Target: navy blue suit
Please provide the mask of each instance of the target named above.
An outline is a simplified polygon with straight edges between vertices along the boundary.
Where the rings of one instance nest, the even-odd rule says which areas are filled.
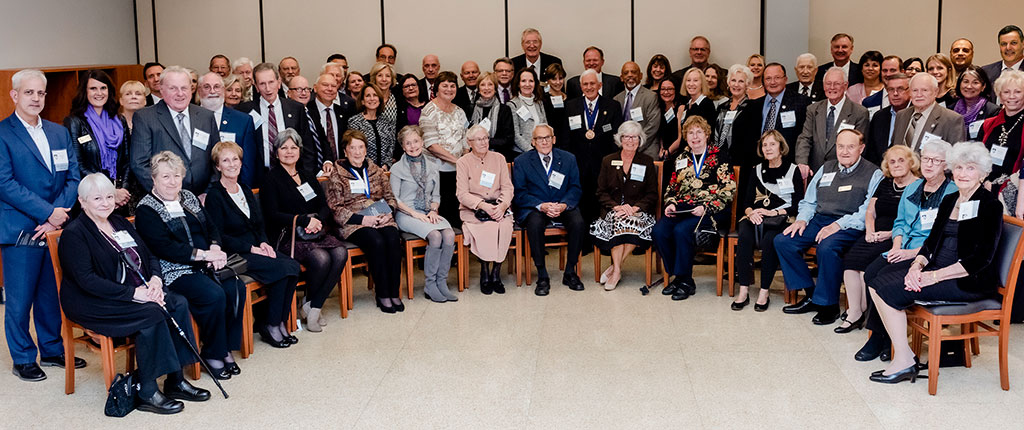
[[[224,135],[230,133],[235,135],[232,141],[238,144],[243,150],[242,167],[239,177],[239,182],[251,188],[255,175],[257,158],[254,154],[261,150],[256,139],[254,124],[252,118],[248,115],[224,106],[219,124],[220,135],[222,140],[231,140]]]
[[[63,353],[61,337],[61,316],[54,275],[47,248],[32,246],[13,247],[22,231],[30,232],[47,221],[55,207],[70,208],[75,202],[80,178],[76,152],[68,131],[62,126],[42,119],[42,129],[50,146],[51,154],[46,154],[55,171],[51,172],[38,148],[20,120],[13,114],[0,122],[0,240],[4,269],[4,283],[7,293],[4,324],[7,343],[15,365],[32,363],[36,361],[37,348],[29,333],[30,310],[34,316],[39,349],[43,357],[57,356]],[[65,151],[68,161],[67,169],[58,172],[52,158],[52,151]]]
[[[549,176],[536,149],[524,153],[515,159],[513,170],[514,197],[513,202],[516,220],[526,231],[531,253],[538,271],[538,279],[547,279],[548,275],[544,264],[545,246],[544,230],[552,221],[563,224],[568,233],[568,253],[565,271],[574,271],[579,257],[582,237],[587,227],[578,207],[582,193],[578,167],[574,156],[566,151],[552,148],[551,172],[565,175],[558,189],[549,185]],[[540,204],[551,202],[564,203],[567,208],[557,217],[551,218],[537,209]]]

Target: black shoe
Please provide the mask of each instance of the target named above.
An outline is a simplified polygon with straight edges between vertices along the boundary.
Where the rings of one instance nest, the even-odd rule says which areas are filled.
[[[493,292],[491,274],[487,267],[486,268],[481,260],[480,279],[480,287],[482,294],[489,295]]]
[[[885,348],[879,355],[880,362],[881,361],[886,362],[891,361],[891,349],[889,348]]]
[[[748,295],[743,302],[732,302],[730,306],[732,310],[737,311],[739,311],[745,308],[750,302],[749,297],[749,293]]]
[[[386,313],[392,314],[396,313],[396,312],[395,308],[389,305],[385,306],[381,303],[380,299],[375,299],[376,306],[383,312]]]
[[[219,380],[226,380],[230,379],[232,375],[228,369],[227,364],[223,367],[215,367],[211,365],[207,361],[207,366],[202,366],[204,371],[208,366],[209,372],[212,377]]]
[[[209,391],[192,385],[183,378],[178,384],[164,384],[164,396],[173,399],[194,402],[201,402],[209,400],[211,396]]]
[[[812,322],[816,325],[828,325],[834,323],[839,318],[840,312],[839,304],[834,305],[818,306],[818,313],[812,318]]]
[[[293,335],[289,334],[289,335],[284,336],[284,340],[286,340],[292,345],[299,343],[299,339]]]
[[[45,380],[47,376],[36,362],[31,363],[23,364],[17,364],[13,366],[12,373],[23,381],[35,382]]]
[[[260,327],[258,330],[261,340],[271,346],[277,348],[288,348],[291,344],[285,339],[279,340],[275,340],[266,327]]]
[[[678,287],[675,283],[670,283],[664,287],[662,291],[662,295],[670,296],[675,294]]]
[[[685,285],[680,287],[676,288],[674,294],[670,297],[674,301],[679,301],[687,299],[691,295]]]
[[[802,314],[807,313],[818,310],[819,306],[813,303],[810,296],[807,296],[799,302],[793,305],[787,305],[782,308],[783,312],[787,314]]]
[[[870,381],[889,384],[895,384],[909,379],[911,383],[916,382],[919,370],[917,362],[916,362],[907,368],[890,375],[884,375],[884,372],[880,373],[874,373],[869,377]]]
[[[536,296],[548,296],[550,289],[550,280],[547,278],[542,278],[537,280],[535,291]]]
[[[156,391],[151,398],[146,398],[138,397],[137,409],[158,414],[175,414],[182,411],[184,409],[184,405],[182,402],[168,398],[158,391]]]
[[[394,310],[397,312],[404,312],[405,308],[405,307],[404,303],[398,302],[399,303],[393,305]],[[393,302],[394,304],[394,299]]]
[[[844,312],[840,318],[842,321],[851,323],[846,327],[838,326],[834,328],[834,332],[840,334],[845,334],[850,332],[854,330],[861,329],[865,327],[867,316],[867,312],[863,312],[861,316],[858,320],[854,321],[849,321],[847,318],[847,314]]]
[[[493,267],[492,272],[490,276],[491,281],[491,286],[493,291],[498,294],[505,294],[506,291],[503,283],[501,280],[501,262],[492,263]]]
[[[562,284],[568,286],[570,290],[577,291],[584,291],[584,285],[576,273],[572,272],[564,272],[562,280]]]
[[[235,361],[230,363],[226,363],[224,368],[229,374],[234,375],[238,375],[241,373],[240,368]]]
[[[770,303],[770,299],[769,297],[763,305],[755,303],[754,306],[754,310],[757,312],[764,312],[768,310]]]
[[[696,291],[695,281],[692,278],[683,282],[683,287],[690,296],[691,296],[695,295]]]
[[[491,286],[494,293],[499,294],[505,294],[506,290],[504,284],[499,280],[495,280],[492,284]]]
[[[47,367],[56,367],[65,368],[65,358],[66,358],[64,354],[60,354],[59,356],[47,357],[40,357],[40,365]],[[84,368],[87,364],[85,360],[77,357],[74,358],[75,368],[77,369]]]
[[[865,362],[873,360],[880,357],[884,349],[888,347],[888,345],[881,346],[876,344],[882,342],[875,342],[873,335],[860,350],[858,350],[854,357],[856,361]]]

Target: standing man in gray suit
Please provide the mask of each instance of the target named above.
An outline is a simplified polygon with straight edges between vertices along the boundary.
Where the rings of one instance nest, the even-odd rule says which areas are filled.
[[[934,139],[939,139],[949,142],[962,142],[965,137],[964,121],[962,116],[937,103],[938,83],[934,77],[926,73],[919,73],[910,79],[911,108],[902,110],[897,114],[890,145],[901,144],[911,147],[914,151],[919,153],[922,146]]]
[[[1004,70],[1010,69],[1017,70],[1024,70],[1024,37],[1024,33],[1021,28],[1015,25],[1009,25],[1002,28],[998,33],[998,42],[1001,56],[1001,60],[984,66],[983,69],[991,82],[995,82]]]
[[[183,187],[197,195],[204,193],[212,179],[212,171],[210,151],[220,139],[216,119],[212,111],[189,103],[192,99],[190,74],[183,67],[171,66],[164,70],[160,78],[160,86],[163,100],[152,106],[143,109],[135,113],[131,152],[131,170],[145,190],[152,190],[150,158],[162,151],[171,151],[182,159],[186,167],[186,174],[183,180]]]
[[[649,89],[641,85],[643,75],[637,62],[628,61],[621,68],[621,80],[625,87],[623,91],[614,96],[614,100],[618,102],[623,108],[623,121],[634,120],[641,124],[646,138],[644,146],[637,150],[657,160],[660,146],[658,135],[662,113],[658,101],[657,95]]]
[[[824,74],[823,83],[826,99],[813,103],[808,107],[806,117],[801,134],[797,137],[795,158],[804,180],[811,176],[827,161],[836,160],[835,144],[838,133],[846,129],[855,129],[863,135],[867,134],[869,123],[869,115],[866,108],[849,100],[846,96],[848,82],[842,68],[834,65]]]

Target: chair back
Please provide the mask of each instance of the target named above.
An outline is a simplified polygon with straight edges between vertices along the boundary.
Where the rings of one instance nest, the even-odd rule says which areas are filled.
[[[1024,257],[1024,221],[1012,216],[1004,215],[1002,230],[993,263],[998,273],[1000,285],[999,291],[1003,296],[1002,308],[1006,315],[1010,314],[1021,265]]]
[[[55,276],[56,287],[59,295],[62,282],[62,269],[59,258],[58,251],[59,240],[63,230],[57,230],[45,233],[45,237],[52,263]]]

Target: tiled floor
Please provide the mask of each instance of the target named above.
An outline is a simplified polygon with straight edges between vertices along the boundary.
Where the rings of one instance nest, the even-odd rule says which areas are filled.
[[[48,367],[49,380],[28,384],[0,374],[0,428],[51,428],[69,423],[82,428],[138,428],[157,425],[168,428],[266,428],[282,424],[298,428],[533,428],[892,428],[1020,428],[1023,421],[1024,331],[1013,328],[1010,353],[1011,391],[1000,390],[995,339],[981,340],[982,354],[974,359],[972,368],[943,369],[937,397],[927,394],[927,380],[890,386],[868,382],[868,373],[883,367],[879,362],[859,363],[851,358],[866,338],[864,330],[842,336],[810,323],[810,316],[783,315],[781,294],[773,294],[771,309],[764,313],[730,311],[729,298],[714,296],[712,265],[698,268],[699,294],[683,302],[673,302],[656,291],[646,297],[637,292],[643,277],[639,256],[629,260],[629,273],[616,291],[606,292],[594,282],[590,257],[584,259],[585,292],[573,292],[557,284],[548,297],[534,297],[532,287],[510,288],[506,295],[483,296],[475,286],[461,294],[458,303],[436,304],[424,299],[420,289],[403,314],[385,315],[374,308],[363,278],[356,278],[356,307],[347,320],[340,320],[336,299],[327,301],[328,327],[320,334],[299,332],[300,344],[281,351],[257,342],[255,355],[241,362],[242,375],[224,383],[232,397],[187,405],[183,413],[165,418],[137,411],[122,420],[102,416],[105,393],[97,355],[81,353],[91,366],[78,372],[76,394],[63,395],[63,372]],[[213,383],[206,377],[197,384],[213,390]],[[6,353],[0,367],[10,368]]]

